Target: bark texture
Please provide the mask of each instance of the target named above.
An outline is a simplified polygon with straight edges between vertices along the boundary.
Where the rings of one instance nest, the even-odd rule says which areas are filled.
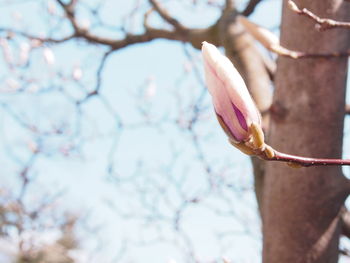
[[[348,183],[342,175],[341,167],[317,167],[296,169],[283,164],[268,162],[266,169],[263,199],[263,263],[298,263],[302,262],[315,263],[336,263],[338,258],[338,242],[341,228],[340,221],[340,212],[347,194]],[[295,60],[279,57],[275,82],[276,86],[272,109],[269,142],[275,149],[288,153],[316,157],[324,157],[337,158],[341,157],[342,149],[343,127],[347,65],[347,58],[320,58]],[[349,47],[349,33],[345,30],[338,29],[321,32],[316,31],[314,25],[309,19],[297,15],[287,8],[284,1],[281,32],[281,42],[283,46],[291,49],[316,53],[321,52],[344,51]],[[349,4],[341,0],[334,0],[312,1],[301,0],[296,2],[300,7],[304,7],[323,17],[346,21],[350,13]]]

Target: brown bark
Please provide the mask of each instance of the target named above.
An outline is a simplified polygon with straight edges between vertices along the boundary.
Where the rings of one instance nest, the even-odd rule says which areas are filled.
[[[330,262],[337,262],[338,254],[338,243],[341,227],[339,218],[340,212],[347,194],[348,184],[342,174],[340,167],[318,167],[294,169],[284,164],[270,162],[267,164],[263,200],[263,262],[269,263]],[[347,66],[347,58],[314,58],[299,60],[294,60],[286,58],[279,58],[278,62],[275,82],[276,86],[273,105],[277,109],[283,109],[284,114],[272,113],[269,144],[279,151],[306,156],[340,158],[342,151],[343,123]],[[321,52],[343,51],[348,47],[349,39],[349,33],[345,30],[336,29],[321,33],[316,31],[313,22],[290,11],[284,3],[281,32],[281,41],[282,45],[293,50],[299,50],[316,53]],[[295,1],[301,7],[305,7],[321,16],[341,20],[346,20],[346,15],[350,13],[349,6],[341,0],[307,1]]]

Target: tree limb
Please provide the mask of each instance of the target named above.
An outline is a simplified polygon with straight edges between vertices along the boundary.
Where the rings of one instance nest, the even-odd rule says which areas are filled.
[[[188,29],[187,28],[179,22],[179,21],[169,14],[167,10],[161,6],[161,4],[156,0],[149,0],[150,3],[159,15],[167,22],[173,26],[174,26],[174,28],[180,31],[184,31]]]
[[[246,7],[242,13],[242,15],[247,16],[251,15],[254,11],[256,7],[262,0],[250,0]]]
[[[350,23],[348,22],[343,22],[325,18],[321,18],[305,8],[301,9],[296,5],[294,1],[290,0],[288,2],[288,4],[289,8],[298,14],[307,17],[315,22],[318,30],[322,31],[334,28],[343,28],[350,29]]]

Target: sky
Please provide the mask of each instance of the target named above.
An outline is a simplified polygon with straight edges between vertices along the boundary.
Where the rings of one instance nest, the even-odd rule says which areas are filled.
[[[2,106],[0,113],[1,140],[0,161],[4,170],[0,175],[3,186],[18,189],[17,167],[31,157],[28,145],[41,145],[46,153],[34,163],[31,177],[34,182],[28,190],[28,203],[32,204],[47,194],[58,192],[64,193],[58,200],[57,207],[67,209],[87,218],[77,231],[82,240],[82,249],[76,253],[82,262],[184,262],[188,252],[200,262],[210,262],[224,256],[236,262],[260,262],[261,244],[260,226],[254,194],[250,163],[248,159],[229,146],[213,115],[209,96],[203,89],[203,74],[199,52],[188,45],[158,39],[150,43],[132,46],[113,53],[107,60],[102,74],[101,95],[86,102],[77,111],[72,99],[81,98],[85,90],[92,91],[96,84],[96,71],[104,49],[81,42],[69,42],[64,44],[46,46],[54,55],[54,63],[49,63],[43,49],[36,49],[31,54],[32,64],[27,68],[12,71],[4,63],[4,55],[0,61],[0,102]],[[51,34],[57,38],[71,30],[67,24],[61,24],[48,13],[60,14],[60,9],[50,1],[4,1],[0,1],[1,27],[13,26],[34,34],[46,34],[48,28],[59,28]],[[217,8],[207,9],[203,3],[192,9],[183,1],[167,1],[167,8],[188,26],[201,27],[210,25],[219,15]],[[261,3],[251,17],[253,21],[276,31],[280,20],[280,1],[266,0]],[[120,25],[137,1],[106,1],[106,7],[101,11],[104,23]],[[201,95],[203,113],[195,132],[201,140],[194,146],[191,133],[181,128],[190,116],[189,106]],[[29,123],[35,123],[42,131],[58,127],[64,131],[64,136],[49,136],[44,138],[33,134],[13,120],[13,116],[19,116]],[[91,15],[83,9],[78,14],[80,23],[90,27],[94,32],[120,38],[123,33],[114,29],[108,30],[95,27]],[[15,80],[23,86],[22,78],[35,80],[21,92],[8,91]],[[206,154],[204,159],[214,168],[213,175],[206,173],[196,147]],[[127,23],[129,29],[139,33],[141,17],[136,14],[133,22]],[[71,80],[75,68],[82,69],[82,78],[78,81]],[[25,41],[23,38],[13,50],[16,55]],[[164,26],[155,15],[150,22],[155,25]],[[177,226],[173,211],[177,211],[181,221]],[[199,203],[182,201],[200,197]],[[96,1],[81,1],[85,5],[94,5]],[[64,154],[64,149],[73,149],[67,158]],[[345,157],[350,154],[344,146]],[[244,6],[245,1],[238,4]]]

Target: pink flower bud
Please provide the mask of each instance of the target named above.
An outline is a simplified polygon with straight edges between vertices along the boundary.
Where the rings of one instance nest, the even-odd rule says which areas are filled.
[[[202,50],[204,64],[206,83],[213,100],[214,108],[221,126],[229,137],[236,142],[240,142],[247,141],[251,136],[251,132],[249,128],[253,122],[260,126],[261,124],[261,119],[260,114],[253,101],[242,78],[229,59],[220,53],[218,49],[213,45],[203,41]]]

